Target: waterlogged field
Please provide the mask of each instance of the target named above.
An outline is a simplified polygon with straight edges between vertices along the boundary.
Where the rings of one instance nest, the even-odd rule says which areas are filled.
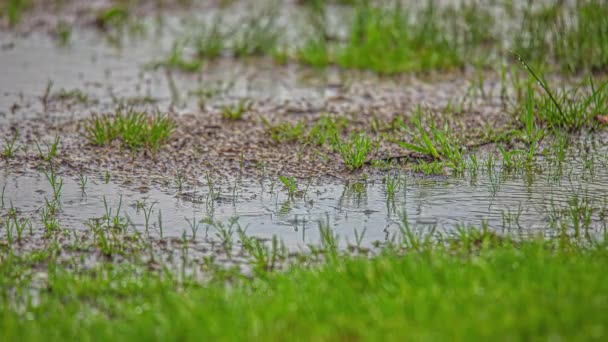
[[[0,10],[0,340],[286,340],[459,340],[518,339],[605,340],[608,333],[607,249],[608,179],[608,6],[602,1],[527,2],[469,1],[148,1],[4,0]]]

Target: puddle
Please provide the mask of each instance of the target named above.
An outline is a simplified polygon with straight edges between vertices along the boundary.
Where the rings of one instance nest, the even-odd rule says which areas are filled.
[[[476,176],[425,178],[401,175],[402,184],[392,197],[388,195],[384,184],[379,180],[348,184],[324,181],[324,185],[309,185],[304,196],[290,198],[286,190],[278,182],[267,179],[262,182],[244,179],[228,185],[214,185],[217,199],[210,202],[208,188],[186,188],[178,192],[175,184],[157,185],[139,190],[110,181],[107,185],[102,175],[98,177],[90,176],[84,195],[81,190],[77,179],[65,177],[61,198],[61,210],[58,217],[62,227],[81,230],[88,219],[102,217],[106,212],[104,199],[114,215],[121,203],[121,215],[128,217],[138,230],[145,231],[144,208],[149,209],[154,202],[147,229],[159,235],[158,214],[162,216],[163,235],[177,237],[192,234],[192,226],[185,219],[198,222],[198,237],[215,239],[216,229],[200,220],[207,218],[225,225],[234,217],[238,217],[238,225],[247,228],[247,233],[260,238],[279,237],[288,247],[297,248],[319,242],[319,222],[327,223],[343,241],[355,242],[356,236],[365,230],[363,244],[387,241],[399,232],[403,213],[407,213],[408,221],[412,228],[429,231],[434,228],[447,235],[470,225],[479,227],[486,223],[495,232],[528,235],[556,235],[562,225],[552,226],[552,222],[563,222],[570,230],[575,226],[565,209],[571,210],[574,206],[590,213],[589,232],[595,234],[605,230],[606,221],[602,218],[608,206],[608,196],[605,191],[608,183],[605,155],[598,157],[593,167],[583,161],[571,160],[564,163],[561,174],[556,166],[541,162],[528,174],[511,175],[497,171],[491,174],[479,171]],[[5,215],[11,203],[21,215],[38,222],[40,208],[53,196],[50,184],[43,174],[25,174],[5,173],[0,176],[0,187],[5,187],[5,208],[1,212]],[[300,191],[307,187],[302,180],[297,186]]]
[[[62,48],[47,36],[34,34],[22,39],[15,39],[10,34],[0,33],[0,45],[15,44],[0,53],[0,72],[3,76],[0,82],[0,113],[0,120],[12,112],[17,112],[20,118],[30,118],[44,110],[41,99],[44,95],[48,83],[52,82],[51,95],[61,90],[79,90],[95,102],[87,103],[86,110],[76,105],[76,110],[66,111],[65,107],[59,108],[58,113],[49,112],[55,115],[72,115],[76,118],[88,117],[93,111],[106,111],[114,109],[117,101],[125,99],[151,99],[158,108],[166,108],[171,104],[178,102],[177,111],[198,110],[199,104],[198,92],[213,94],[213,98],[205,99],[211,104],[232,99],[245,98],[261,102],[271,100],[275,104],[291,101],[317,101],[333,94],[327,86],[327,80],[332,78],[331,73],[320,78],[316,72],[295,65],[278,67],[270,60],[240,61],[224,59],[209,63],[202,72],[194,74],[171,72],[171,81],[178,85],[176,94],[171,88],[169,78],[164,70],[151,70],[150,65],[164,57],[172,44],[173,38],[164,38],[159,42],[149,39],[134,42],[127,48],[114,48],[105,43],[101,37],[86,32],[77,37],[71,46]]]
[[[366,72],[346,71],[330,67],[318,70],[293,63],[281,66],[270,58],[224,58],[205,62],[202,71],[192,73],[176,71],[167,72],[162,68],[152,69],[153,64],[166,60],[175,41],[182,39],[206,18],[213,17],[213,11],[201,11],[202,14],[174,13],[163,18],[162,29],[158,30],[159,23],[149,17],[142,19],[146,34],[141,36],[124,34],[124,41],[118,46],[109,43],[107,37],[98,31],[89,29],[72,30],[69,46],[61,46],[48,33],[35,31],[23,36],[0,30],[0,72],[3,76],[0,80],[0,123],[15,123],[24,119],[45,118],[83,119],[95,112],[113,111],[118,103],[146,103],[162,111],[187,112],[202,112],[239,99],[250,99],[261,106],[260,111],[270,112],[284,106],[291,113],[364,111],[383,111],[381,107],[391,107],[387,111],[403,110],[403,104],[417,104],[429,98],[429,93],[434,94],[427,105],[444,105],[467,94],[468,82],[458,75],[431,85],[412,76],[401,79],[383,79]],[[50,81],[52,85],[50,95],[62,91],[79,90],[91,100],[87,103],[71,104],[66,101],[53,101],[45,107],[41,102]],[[290,25],[282,22],[281,27],[299,27],[304,16],[290,13],[297,10],[287,5],[278,21],[290,20]],[[222,12],[226,21],[235,21],[248,10],[239,7],[236,13]],[[341,17],[345,8],[330,6],[329,18]],[[289,41],[289,35],[300,38],[301,32],[292,28],[283,32]],[[201,108],[200,94],[207,94],[203,98],[205,105]],[[343,104],[346,95],[349,105]],[[493,87],[492,82],[488,81],[488,86]]]

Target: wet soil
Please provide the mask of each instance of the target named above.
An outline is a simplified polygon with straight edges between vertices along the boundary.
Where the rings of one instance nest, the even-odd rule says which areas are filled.
[[[451,119],[473,138],[491,122],[494,130],[509,126],[511,118],[504,108],[497,90],[497,82],[487,81],[485,99],[466,98],[471,91],[471,83],[464,74],[420,78],[410,77],[386,79],[363,73],[348,72],[331,69],[320,71],[294,65],[280,66],[267,59],[240,61],[229,59],[211,63],[200,74],[189,74],[145,69],[158,46],[145,42],[127,49],[117,50],[99,43],[99,37],[83,37],[68,49],[55,47],[53,41],[44,36],[28,36],[0,55],[0,64],[7,78],[3,78],[0,123],[0,134],[7,138],[19,131],[18,144],[27,149],[18,152],[15,158],[2,161],[10,166],[32,164],[37,167],[35,141],[48,141],[60,135],[61,147],[57,162],[71,170],[92,171],[105,170],[129,174],[141,172],[141,176],[169,177],[179,170],[193,179],[199,179],[208,172],[225,176],[240,174],[255,176],[271,173],[293,175],[304,178],[326,176],[342,178],[350,176],[349,172],[332,149],[306,145],[295,142],[274,142],[262,120],[266,118],[271,124],[304,122],[309,128],[322,114],[348,118],[348,130],[343,135],[364,130],[379,139],[382,134],[389,133],[400,139],[405,138],[409,132],[371,132],[372,125],[387,126],[399,117],[406,121],[418,104],[440,112],[450,103],[465,103],[465,108]],[[176,121],[176,132],[156,157],[147,152],[122,151],[116,147],[94,147],[85,139],[83,125],[93,114],[111,113],[124,104],[152,113],[158,110],[171,116]],[[250,101],[251,107],[240,121],[222,120],[221,106],[235,104],[244,99]],[[371,159],[404,154],[396,145],[383,139],[377,152]],[[56,93],[78,90],[85,98],[58,97]],[[203,99],[192,94],[203,90],[219,94]],[[179,94],[173,94],[169,83],[177,84]],[[12,36],[5,34],[1,37],[11,42]]]

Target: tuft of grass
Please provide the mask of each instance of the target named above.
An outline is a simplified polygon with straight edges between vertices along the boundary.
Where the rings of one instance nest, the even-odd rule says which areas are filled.
[[[300,121],[298,123],[284,122],[277,124],[273,125],[266,119],[262,117],[261,119],[263,124],[266,126],[267,130],[270,135],[272,140],[276,142],[293,142],[301,140],[304,136],[304,122]]]
[[[443,162],[445,166],[449,166],[456,171],[461,171],[464,165],[464,147],[450,134],[447,122],[442,131],[431,124],[430,135],[422,125],[422,110],[419,106],[413,118],[418,135],[414,135],[414,142],[407,142],[399,141],[398,144],[402,147],[414,152],[420,153],[430,158],[435,161],[439,161]]]
[[[56,170],[54,165],[52,161],[49,161],[49,171],[42,169],[43,173],[47,179],[53,191],[53,197],[55,202],[58,203],[60,198],[63,186],[63,178],[57,176]]]
[[[296,179],[292,176],[288,177],[281,175],[280,174],[279,179],[284,186],[285,188],[288,192],[290,198],[291,198],[295,195],[297,188],[297,183]]]
[[[346,127],[348,122],[346,118],[342,117],[334,117],[327,115],[323,115],[312,127],[309,132],[306,138],[307,141],[318,146],[321,146],[329,142],[332,142],[334,137],[338,135],[344,131]]]
[[[527,157],[528,161],[532,161],[538,146],[544,137],[545,133],[544,129],[537,127],[536,110],[534,103],[534,95],[530,86],[528,87],[528,91],[523,110],[521,110],[520,119],[523,123],[524,127],[522,133],[524,142],[525,142],[528,148]]]
[[[69,44],[72,36],[73,27],[70,24],[62,20],[57,23],[57,25],[55,29],[55,35],[57,39],[60,46],[65,46]]]
[[[523,159],[522,156],[523,151],[519,150],[513,150],[507,151],[501,146],[499,146],[499,150],[503,158],[503,162],[502,164],[503,170],[508,171],[518,169],[522,167],[526,161],[526,159]]]
[[[43,151],[38,141],[35,141],[36,146],[39,153],[39,156],[41,160],[47,161],[51,161],[57,154],[59,146],[60,141],[60,137],[56,136],[52,144],[44,143],[46,147],[46,153],[44,152]]]
[[[203,66],[203,64],[200,60],[191,58],[184,56],[184,50],[186,49],[187,43],[186,41],[177,41],[173,43],[173,44],[168,56],[163,60],[156,62],[152,63],[151,66],[154,69],[161,67],[180,70],[186,72],[196,72],[200,70]]]
[[[386,193],[388,197],[394,197],[396,191],[401,187],[402,183],[401,174],[394,174],[392,175],[389,173],[382,178],[382,182],[384,185]]]
[[[19,133],[20,132],[16,131],[12,139],[8,139],[7,137],[3,137],[4,143],[2,148],[2,152],[1,156],[6,159],[8,159],[12,158],[15,154],[18,148],[16,144],[16,140],[18,139]]]
[[[325,67],[332,63],[332,53],[330,50],[330,44],[318,33],[312,33],[297,50],[295,56],[299,62],[318,68]]]
[[[9,26],[12,27],[16,26],[21,20],[23,12],[29,7],[31,3],[30,0],[5,0],[0,6],[0,17],[6,16],[8,20]]]
[[[228,120],[233,120],[233,121],[242,119],[244,113],[251,107],[251,103],[247,100],[240,100],[237,105],[231,106],[227,106],[225,105],[221,107],[222,118]]]
[[[363,133],[353,134],[348,141],[343,141],[337,136],[334,137],[334,147],[342,157],[346,167],[352,170],[361,168],[365,164],[368,155],[372,150],[372,144],[370,139]]]
[[[421,13],[417,13],[417,24],[412,23],[409,12],[402,8],[400,4],[395,4],[393,8],[377,8],[367,4],[361,5],[356,8],[355,19],[350,29],[348,41],[345,47],[337,52],[336,60],[339,65],[351,68],[369,69],[382,73],[388,74],[409,71],[418,71],[434,69],[445,69],[464,65],[453,42],[449,38],[446,30],[441,28],[435,7],[431,3]]]
[[[108,30],[112,28],[121,28],[125,26],[128,22],[131,16],[130,11],[125,7],[117,5],[104,9],[100,10],[97,14],[96,19],[96,23],[101,29]]]
[[[192,40],[196,53],[199,58],[215,58],[220,56],[225,49],[226,39],[228,34],[222,32],[222,28],[225,24],[222,22],[222,18],[216,15],[210,24],[201,24],[200,30],[195,34]]]
[[[91,144],[99,146],[106,146],[112,144],[115,140],[119,140],[124,148],[128,148],[134,151],[143,147],[151,149],[154,153],[158,152],[160,146],[168,140],[172,133],[175,127],[173,120],[166,116],[159,114],[153,115],[149,115],[145,113],[129,110],[124,114],[120,109],[115,116],[95,116],[87,121],[85,125],[85,136]]]
[[[561,129],[571,132],[576,132],[586,128],[593,129],[597,124],[596,116],[601,115],[605,115],[608,111],[608,81],[604,81],[598,87],[590,76],[586,84],[583,84],[569,91],[563,91],[557,94],[553,92],[544,79],[540,77],[528,63],[523,58],[518,55],[517,57],[520,62],[542,89],[543,93],[539,96],[535,96],[529,87],[528,90],[528,99],[533,98],[534,106],[536,109],[538,119],[552,130]],[[526,121],[527,129],[530,130],[530,117],[534,111],[530,102],[526,102],[523,110],[526,116]]]
[[[100,10],[97,13],[95,22],[98,28],[104,32],[110,43],[118,46],[122,45],[125,33],[127,33],[133,37],[139,36],[140,37],[145,34],[145,27],[141,20],[130,11],[128,2],[120,2]]]
[[[231,41],[231,48],[234,54],[238,57],[253,56],[270,55],[277,52],[279,41],[282,35],[282,29],[278,26],[276,18],[277,13],[275,7],[267,7],[249,16],[242,21],[241,25],[236,28]]]

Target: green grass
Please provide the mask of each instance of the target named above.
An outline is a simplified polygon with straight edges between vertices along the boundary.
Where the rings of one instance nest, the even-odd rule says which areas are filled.
[[[262,272],[254,278],[222,277],[205,284],[178,281],[171,273],[142,272],[133,266],[108,264],[88,270],[75,271],[65,266],[45,266],[49,273],[48,279],[36,280],[34,266],[44,264],[48,254],[34,253],[24,257],[5,252],[0,262],[0,339],[6,341],[111,340],[346,340],[548,340],[605,340],[608,333],[608,276],[604,270],[608,260],[608,250],[604,244],[585,249],[569,245],[560,247],[536,240],[517,244],[505,243],[488,236],[469,241],[470,245],[454,243],[452,248],[422,246],[404,255],[390,249],[375,258],[337,256],[316,267],[294,266],[285,272],[273,273]],[[35,301],[29,300],[36,288]]]
[[[142,112],[138,112],[130,110],[125,113],[120,110],[113,116],[94,116],[85,123],[85,136],[91,144],[99,146],[108,146],[118,139],[123,147],[130,149],[134,151],[141,148],[149,148],[155,153],[158,151],[162,144],[166,143],[171,135],[175,127],[173,120],[160,114],[150,115]]]
[[[382,178],[383,185],[384,183],[384,188],[388,197],[394,197],[395,193],[402,185],[402,183],[401,174],[394,174],[392,175],[389,173]]]
[[[17,140],[19,136],[19,132],[17,130],[12,137],[13,138],[3,137],[4,144],[3,142],[2,150],[0,156],[6,159],[10,159],[10,158],[14,157],[16,152],[19,147],[16,143]]]
[[[409,13],[396,4],[395,8],[387,9],[380,9],[364,6],[357,8],[353,25],[350,29],[350,33],[346,47],[337,53],[336,60],[339,65],[363,69],[370,69],[383,73],[390,73],[436,69],[445,69],[462,65],[463,61],[459,57],[446,32],[439,27],[434,8],[430,5],[423,12],[418,14],[418,18],[423,24],[414,25],[410,23]]]
[[[600,0],[583,1],[579,0],[573,6],[557,2],[553,2],[532,8],[530,2],[530,7],[523,11],[524,17],[520,27],[513,35],[513,50],[522,55],[524,59],[539,63],[553,62],[566,71],[579,71],[583,70],[592,71],[605,70],[608,65],[608,37],[606,33],[608,28],[608,3]]]
[[[118,46],[122,46],[126,33],[132,38],[140,38],[145,35],[146,31],[145,26],[141,18],[131,11],[129,2],[120,2],[116,2],[105,8],[96,10],[96,14],[95,23],[99,29],[105,33],[106,37],[111,44]]]
[[[300,61],[317,66],[323,66],[334,63],[346,68],[366,69],[385,74],[391,74],[410,71],[424,71],[434,69],[449,69],[462,66],[464,62],[459,52],[457,42],[441,22],[441,16],[431,3],[424,10],[416,11],[416,23],[411,20],[412,11],[397,4],[393,6],[374,6],[364,1],[354,7],[353,19],[348,29],[348,35],[345,44],[335,44],[328,40],[325,30],[314,31],[295,55]]]
[[[7,0],[0,4],[0,18],[6,17],[8,21],[10,27],[16,26],[21,20],[24,11],[31,5],[30,0]]]
[[[57,24],[54,31],[55,36],[60,47],[61,46],[65,46],[69,45],[72,35],[73,30],[72,26],[68,23],[62,20],[60,20]]]
[[[434,122],[431,121],[429,129],[425,128],[422,121],[423,110],[419,106],[413,118],[415,129],[412,142],[397,141],[400,146],[414,152],[419,153],[427,157],[436,162],[441,162],[442,166],[449,166],[455,171],[462,172],[464,165],[464,148],[460,142],[450,133],[449,128],[446,123],[443,129],[439,129],[434,126]],[[404,129],[409,130],[409,129],[404,123]],[[430,135],[426,130],[431,131]]]
[[[541,5],[531,3],[516,10],[511,2],[494,3],[482,2],[464,3],[456,5],[437,5],[435,1],[427,0],[416,6],[395,1],[361,1],[344,1],[335,23],[331,23],[327,1],[313,1],[299,2],[307,7],[301,9],[306,20],[302,27],[290,22],[284,22],[275,7],[267,6],[247,14],[236,24],[223,19],[224,14],[220,12],[209,21],[198,24],[178,41],[186,41],[185,46],[194,53],[184,60],[191,62],[228,55],[237,57],[270,56],[280,63],[293,61],[317,67],[336,65],[344,68],[370,70],[380,74],[395,74],[407,72],[426,72],[438,70],[460,70],[466,66],[489,68],[503,62],[510,53],[515,52],[534,64],[546,64],[553,70],[587,72],[605,71],[608,64],[608,5],[601,0],[578,0],[568,4],[553,2]],[[123,17],[120,11],[108,10],[99,22],[112,22]],[[293,30],[301,39],[290,42],[284,33]],[[508,25],[495,25],[497,21],[508,22]]]
[[[96,24],[101,28],[107,30],[113,28],[121,28],[125,26],[129,20],[132,14],[130,13],[129,9],[123,6],[119,5],[115,5],[108,8],[99,10],[96,17]]]
[[[152,63],[150,66],[154,69],[161,67],[180,70],[186,72],[195,72],[200,71],[203,66],[201,60],[185,56],[184,51],[187,45],[187,41],[177,41],[173,43],[169,55],[163,60]]]
[[[222,22],[222,18],[220,16],[216,16],[210,24],[202,23],[198,28],[198,32],[194,35],[193,40],[194,47],[198,57],[201,58],[215,58],[220,56],[224,51],[226,47],[225,45],[226,39],[226,33],[222,32],[222,28],[225,24]]]
[[[293,176],[289,177],[281,175],[280,174],[279,179],[280,181],[288,192],[290,198],[294,198],[293,197],[296,192],[297,188],[297,182],[296,180]]]
[[[239,57],[252,56],[271,55],[277,51],[280,39],[282,35],[282,30],[277,23],[277,15],[276,10],[272,7],[267,7],[260,10],[254,13],[243,20],[240,25],[235,28],[234,35],[230,38],[231,45],[231,49],[235,56]]]
[[[323,115],[315,122],[309,131],[306,140],[311,143],[318,146],[322,146],[333,141],[333,139],[336,135],[340,135],[346,128],[348,124],[348,120],[343,117],[338,117],[326,115]]]
[[[276,8],[266,6],[249,14],[234,24],[227,23],[219,13],[211,21],[198,23],[193,27],[194,33],[189,32],[175,41],[168,57],[163,61],[152,63],[152,65],[173,68],[188,72],[195,72],[200,70],[203,65],[203,61],[207,59],[214,59],[226,55],[230,55],[241,58],[255,56],[279,56],[281,38],[283,30],[277,23]],[[186,54],[185,50],[193,50],[193,54]]]
[[[334,147],[341,156],[346,167],[352,170],[361,168],[367,160],[367,155],[371,152],[373,148],[371,140],[363,133],[359,133],[357,134],[353,134],[348,140],[344,141],[336,136],[334,139]]]
[[[305,129],[304,122],[300,121],[296,123],[287,122],[283,122],[276,124],[271,124],[269,121],[262,117],[262,122],[266,128],[268,133],[273,141],[278,143],[283,142],[295,142],[303,139],[304,137]]]
[[[602,81],[598,86],[590,76],[585,83],[571,89],[555,93],[549,86],[546,80],[537,74],[531,66],[518,56],[520,62],[538,84],[541,90],[539,94],[533,92],[531,87],[527,87],[527,98],[523,105],[524,109],[519,109],[525,116],[527,134],[533,134],[532,129],[531,115],[536,111],[537,120],[552,130],[561,129],[570,132],[576,132],[585,129],[590,130],[598,126],[597,116],[608,112],[608,81]]]
[[[230,106],[225,105],[221,107],[222,118],[226,120],[230,120],[234,121],[243,119],[243,114],[250,108],[251,104],[248,100],[240,100],[236,105]]]

